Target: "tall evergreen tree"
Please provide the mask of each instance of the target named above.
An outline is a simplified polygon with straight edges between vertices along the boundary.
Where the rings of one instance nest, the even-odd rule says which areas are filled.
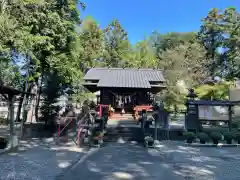
[[[223,17],[219,10],[220,9],[215,8],[210,11],[209,10],[208,16],[203,19],[203,23],[198,34],[198,38],[206,50],[206,58],[207,58],[209,62],[209,66],[211,74],[209,75],[213,76],[216,74],[217,68],[217,59],[216,59],[218,52],[217,50],[221,47],[222,47],[223,43],[224,36],[223,35],[223,29],[221,25],[220,25],[222,21],[222,17]]]
[[[106,66],[117,67],[123,67],[125,66],[126,56],[128,53],[130,49],[130,44],[128,38],[127,32],[123,29],[119,21],[117,20],[113,20],[108,26],[105,30],[104,39],[104,59]]]
[[[104,36],[103,32],[100,28],[96,21],[90,17],[88,17],[83,20],[83,21],[80,34],[79,35],[79,42],[82,49],[80,50],[81,55],[80,55],[83,62],[87,67],[99,66],[101,63],[101,61],[100,61],[103,55]]]

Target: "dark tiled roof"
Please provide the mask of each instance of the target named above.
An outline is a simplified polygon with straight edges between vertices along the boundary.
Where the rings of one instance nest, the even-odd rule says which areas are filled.
[[[99,87],[119,87],[140,88],[151,88],[151,86],[149,82],[154,82],[152,81],[159,82],[165,82],[165,80],[163,76],[161,71],[157,70],[149,69],[132,69],[128,68],[124,69],[120,68],[91,68],[87,73],[84,78],[86,80],[99,80],[98,84],[96,85]]]

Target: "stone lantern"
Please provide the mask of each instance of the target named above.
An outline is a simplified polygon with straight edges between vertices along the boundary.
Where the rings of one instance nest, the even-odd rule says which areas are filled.
[[[188,96],[189,100],[193,100],[197,97],[198,97],[194,90],[195,89],[190,88],[188,91],[188,95],[186,96],[187,98]]]

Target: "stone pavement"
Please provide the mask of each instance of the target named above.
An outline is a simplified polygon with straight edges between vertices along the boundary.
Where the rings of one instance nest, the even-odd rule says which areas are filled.
[[[172,169],[167,166],[164,162],[164,157],[157,151],[153,149],[147,150],[147,149],[135,144],[111,144],[107,146],[102,148],[96,153],[88,157],[85,162],[77,164],[62,177],[58,180],[67,180],[69,179],[74,180],[78,180],[82,179],[87,180],[118,180],[122,179],[151,180],[158,180],[167,178],[170,179],[178,179],[180,180],[185,178],[178,178],[179,174],[172,173]]]
[[[182,142],[165,141],[160,144],[158,148],[159,153],[164,157],[164,162],[168,164],[173,169],[173,173],[177,174],[181,177],[185,177],[185,179],[194,180],[240,180],[240,148],[232,147],[224,147],[220,148],[210,147],[202,147],[198,148],[188,147],[184,146]]]
[[[26,141],[21,142],[20,150],[15,153],[11,153],[0,155],[0,180],[54,180],[57,175],[77,161],[86,154],[87,151],[80,148],[77,148],[75,144],[69,143],[59,146],[56,145],[53,139],[40,140],[36,140]]]
[[[161,143],[157,149],[146,149],[140,146],[132,144],[110,144],[102,148],[97,152],[88,157],[84,162],[82,161],[78,163],[61,177],[57,178],[59,180],[106,180],[153,180],[207,180],[236,180],[240,179],[240,149],[236,148],[197,148],[185,147],[182,142],[168,142],[166,141]]]

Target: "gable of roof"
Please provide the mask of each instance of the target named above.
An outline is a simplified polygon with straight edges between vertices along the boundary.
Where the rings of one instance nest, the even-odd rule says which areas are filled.
[[[99,81],[97,85],[99,87],[119,87],[140,88],[151,88],[150,82],[164,82],[166,81],[162,74],[162,71],[158,70],[148,69],[141,69],[125,68],[127,69],[119,68],[93,68],[88,71],[84,77],[84,80],[97,80]]]

